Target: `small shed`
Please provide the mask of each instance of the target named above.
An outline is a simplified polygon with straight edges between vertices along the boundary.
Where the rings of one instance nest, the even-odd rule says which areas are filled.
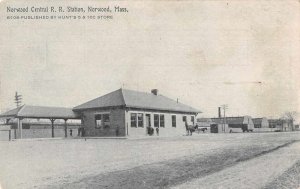
[[[213,133],[228,133],[233,131],[228,127],[228,124],[214,124],[216,123],[210,125],[210,132]]]

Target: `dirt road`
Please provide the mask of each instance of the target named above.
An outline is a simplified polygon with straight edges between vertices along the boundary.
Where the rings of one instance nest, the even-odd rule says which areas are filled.
[[[151,188],[188,187],[201,188],[214,186],[217,188],[222,186],[226,188],[236,179],[235,174],[240,176],[239,188],[251,184],[252,188],[261,187],[270,182],[299,160],[299,145],[289,143],[300,140],[299,133],[244,133],[238,134],[202,134],[191,137],[153,138],[134,140],[65,140],[31,141],[0,142],[0,184],[4,189],[17,188],[116,188]],[[245,179],[249,176],[257,174],[258,179]],[[255,172],[258,167],[269,167],[260,172]],[[244,174],[243,169],[248,169]],[[215,180],[215,176],[221,178]],[[208,179],[203,181],[200,179]]]
[[[208,175],[204,177],[187,182],[177,186],[173,187],[174,189],[199,188],[203,189],[207,188],[211,189],[216,188],[230,188],[234,189],[247,188],[251,189],[256,188],[263,188],[267,185],[272,183],[286,171],[300,160],[300,142],[296,142],[274,151],[258,157],[242,162],[230,167],[226,168],[221,171]],[[289,188],[288,186],[285,187]]]

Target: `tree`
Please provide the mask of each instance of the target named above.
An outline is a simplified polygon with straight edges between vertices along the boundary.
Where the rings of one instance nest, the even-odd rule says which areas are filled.
[[[285,112],[281,118],[281,119],[287,123],[289,128],[290,126],[292,131],[294,131],[295,130],[294,123],[296,119],[297,115],[297,112],[295,111],[287,111],[289,112]]]

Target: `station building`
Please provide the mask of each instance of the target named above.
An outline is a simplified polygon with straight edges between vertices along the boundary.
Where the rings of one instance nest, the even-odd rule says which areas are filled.
[[[80,124],[75,126],[84,130],[84,136],[89,137],[134,136],[144,136],[149,135],[149,128],[152,128],[153,135],[166,136],[176,136],[186,134],[185,121],[190,125],[194,125],[196,116],[200,111],[190,106],[181,103],[159,94],[157,88],[148,93],[124,89],[122,88],[72,108],[37,106],[31,106],[25,105],[7,112],[0,114],[0,118],[5,119],[7,124],[10,124],[11,120],[15,120],[16,126],[12,126],[15,134],[15,138],[22,138],[25,133],[23,129],[27,128],[27,133],[33,128],[27,120],[30,119],[43,119],[49,121],[50,133],[39,137],[55,137],[60,136],[55,129],[61,125],[63,136],[68,137],[68,123],[71,120],[79,120]],[[63,120],[63,124],[60,124],[59,120]]]
[[[186,134],[185,121],[189,124],[195,124],[195,117],[200,111],[187,105],[178,102],[162,95],[158,94],[158,90],[154,89],[149,93],[124,89],[120,89],[72,108],[74,112],[81,115],[83,121],[82,123],[87,136],[143,136],[148,135],[148,128],[151,127],[155,130],[153,134],[157,136],[157,131],[160,136],[172,136]]]

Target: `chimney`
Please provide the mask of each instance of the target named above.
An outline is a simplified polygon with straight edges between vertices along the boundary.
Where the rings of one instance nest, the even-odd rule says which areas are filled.
[[[158,94],[158,89],[153,89],[152,88],[151,93],[157,96]]]
[[[218,117],[221,118],[221,107],[218,107]]]

